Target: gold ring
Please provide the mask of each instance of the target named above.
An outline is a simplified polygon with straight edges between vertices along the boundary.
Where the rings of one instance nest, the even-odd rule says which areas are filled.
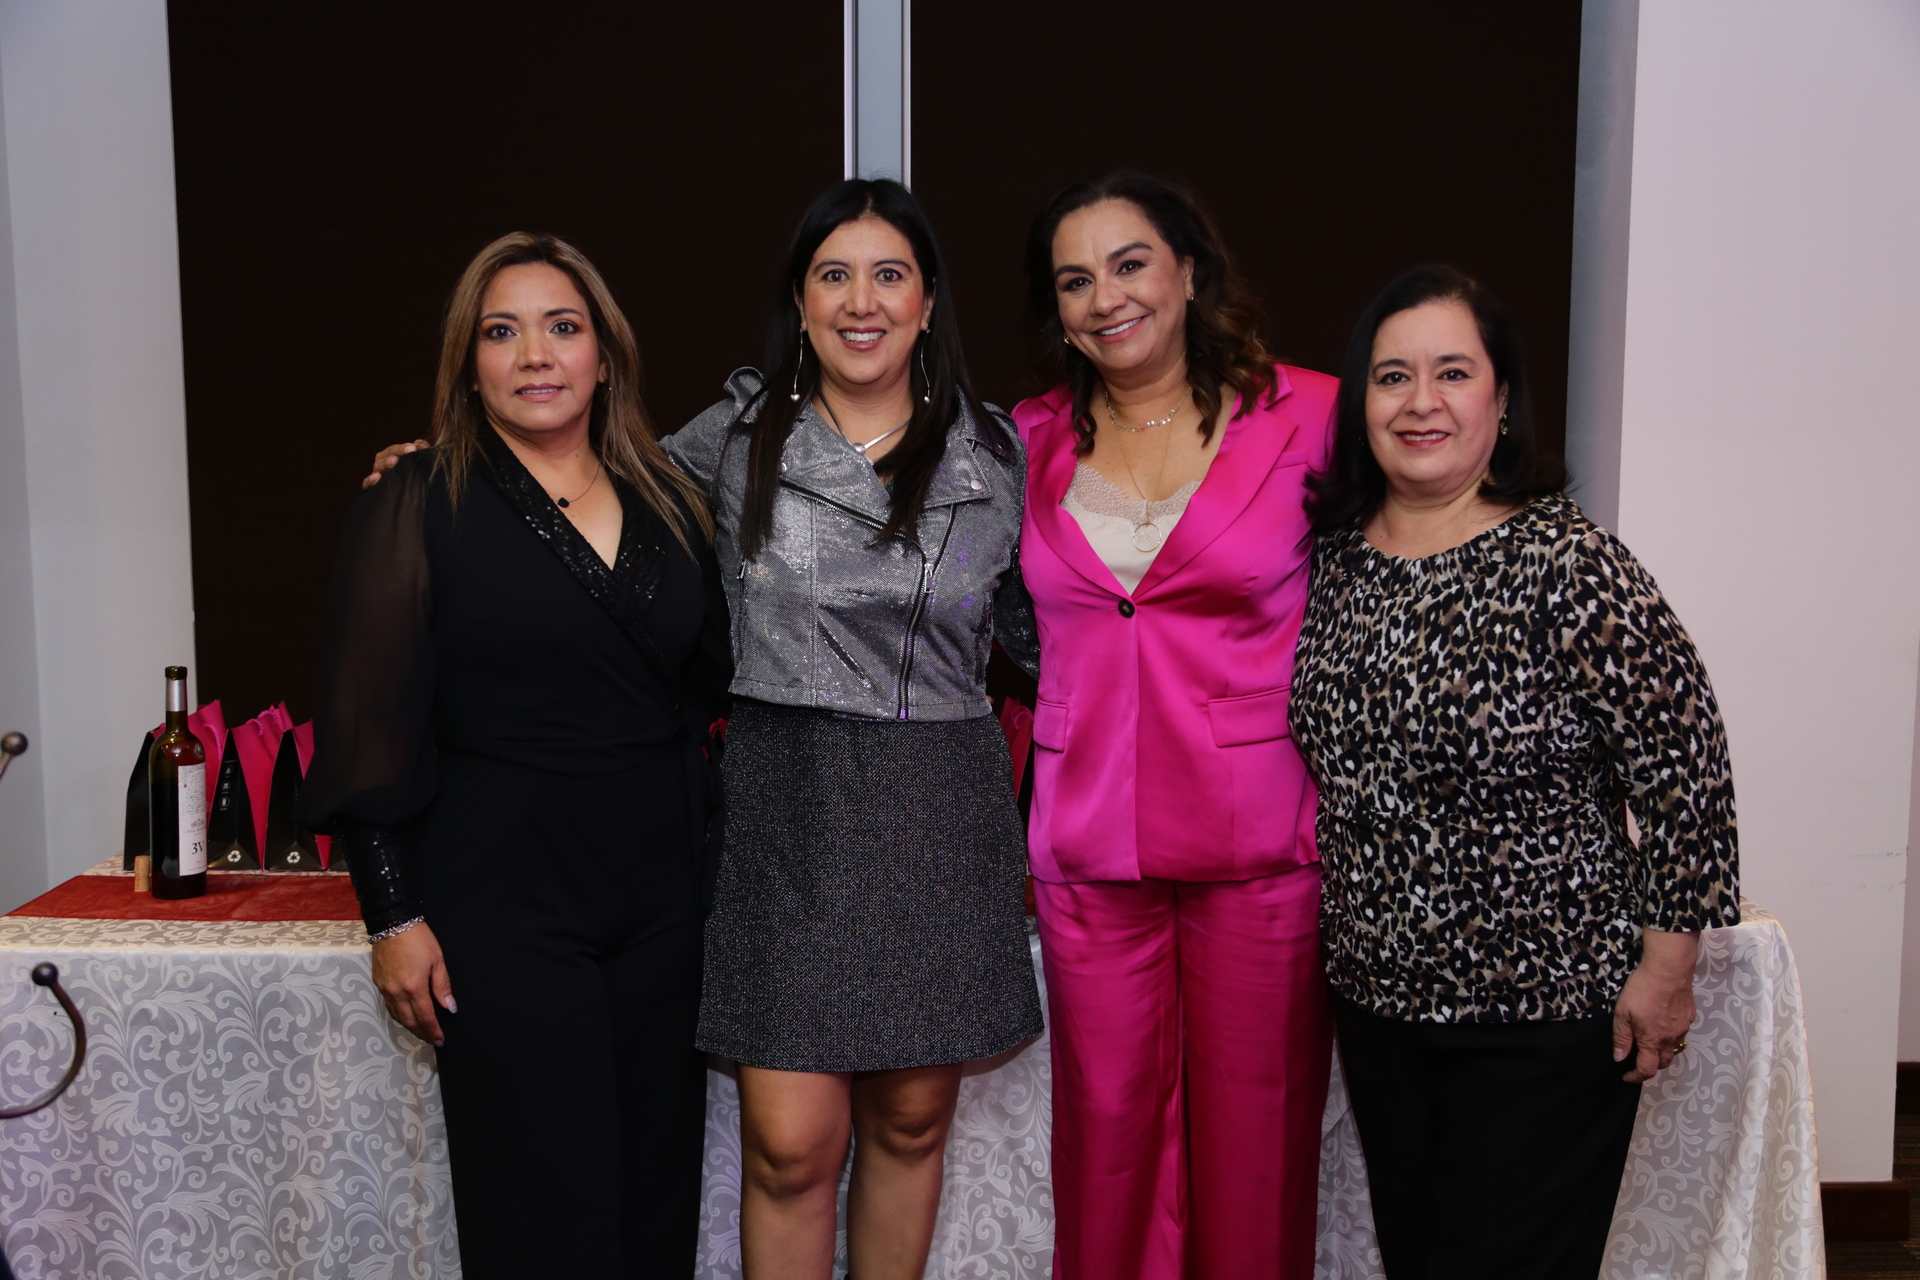
[[[1673,1046],[1673,1052],[1677,1054],[1686,1050],[1687,1046],[1687,1042],[1684,1039]]]

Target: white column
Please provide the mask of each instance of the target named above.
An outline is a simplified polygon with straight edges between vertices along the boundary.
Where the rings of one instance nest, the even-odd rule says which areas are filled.
[[[34,739],[31,752],[0,785],[0,901],[11,906],[120,848],[123,791],[142,730],[157,722],[163,709],[163,665],[194,662],[180,314],[165,0],[5,0],[0,5],[0,118],[4,125],[5,235],[0,237],[0,729],[22,729]]]
[[[1633,152],[1634,98],[1639,0],[1588,0],[1583,4],[1575,184],[1575,235],[1571,297],[1568,383],[1567,464],[1572,476],[1572,492],[1590,517],[1610,529],[1617,528],[1619,504],[1619,451]]]
[[[889,177],[911,185],[911,47],[910,0],[845,0],[847,177]]]
[[[1920,9],[1902,0],[1638,0],[1631,66],[1582,78],[1582,183],[1620,158],[1619,136],[1588,128],[1598,118],[1630,127],[1630,172],[1582,188],[1577,262],[1594,268],[1575,311],[1576,364],[1568,451],[1617,487],[1617,532],[1655,574],[1703,652],[1726,715],[1736,770],[1744,893],[1778,912],[1793,942],[1806,992],[1823,1180],[1879,1180],[1890,1176],[1894,1075],[1920,635],[1920,431],[1913,426],[1912,373],[1920,346]],[[1628,13],[1620,0],[1589,0],[1587,31]],[[1609,269],[1624,270],[1623,310],[1608,302]],[[1619,381],[1608,382],[1608,343],[1617,343]],[[1631,108],[1584,98],[1630,92]],[[1630,206],[1622,252],[1618,204]]]

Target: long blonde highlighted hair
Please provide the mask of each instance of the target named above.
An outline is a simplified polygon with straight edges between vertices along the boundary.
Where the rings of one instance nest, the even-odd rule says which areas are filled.
[[[587,302],[601,358],[609,372],[605,393],[595,396],[590,421],[590,443],[607,470],[631,484],[687,550],[692,549],[679,496],[706,541],[713,539],[713,520],[699,486],[671,463],[661,446],[639,394],[641,364],[634,332],[597,269],[580,251],[563,240],[544,234],[513,232],[497,239],[480,251],[463,272],[448,301],[432,416],[435,467],[445,472],[453,501],[458,504],[468,473],[481,451],[481,432],[490,426],[480,397],[475,389],[478,324],[486,291],[499,271],[517,265],[545,264],[566,273]]]

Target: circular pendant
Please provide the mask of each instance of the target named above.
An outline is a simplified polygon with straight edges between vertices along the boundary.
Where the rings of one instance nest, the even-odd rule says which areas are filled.
[[[1133,544],[1137,550],[1143,553],[1151,553],[1156,551],[1162,546],[1165,534],[1155,524],[1149,521],[1136,526],[1133,535]]]

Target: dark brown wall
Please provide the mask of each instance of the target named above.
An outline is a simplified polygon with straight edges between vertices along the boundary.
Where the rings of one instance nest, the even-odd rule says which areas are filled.
[[[424,431],[443,299],[465,262],[489,239],[511,229],[549,230],[577,242],[602,267],[639,331],[653,413],[669,430],[715,399],[730,368],[758,361],[771,281],[797,213],[841,168],[841,5],[834,0],[740,6],[593,0],[560,7],[503,3],[238,6],[194,0],[169,7],[184,322],[199,689],[226,702],[230,720],[284,697],[308,714],[325,582],[339,519],[376,447]]]
[[[1124,166],[1182,179],[1204,196],[1267,305],[1273,346],[1290,363],[1335,372],[1351,323],[1370,296],[1401,270],[1424,261],[1448,260],[1479,274],[1514,310],[1528,344],[1536,407],[1556,451],[1563,436],[1580,5],[1577,0],[1481,0],[1468,4],[1375,0],[1312,4],[1233,0],[1177,4],[1139,0],[968,0],[964,4],[914,6],[914,187],[934,218],[949,257],[973,371],[981,394],[1006,404],[1035,390],[1020,256],[1029,219],[1065,180]]]
[[[840,168],[841,6],[828,0],[746,6],[586,2],[556,10],[522,4],[235,6],[195,0],[170,6],[200,688],[242,716],[282,697],[307,714],[326,574],[338,521],[374,448],[423,430],[445,293],[471,253],[503,230],[541,228],[575,239],[604,269],[640,332],[651,408],[669,430],[715,398],[729,368],[758,361],[769,282],[797,212]],[[1446,6],[1400,0],[1315,5],[974,0],[914,10],[915,184],[945,240],[979,389],[1005,404],[1033,390],[1019,251],[1029,217],[1065,179],[1124,165],[1180,177],[1202,191],[1267,303],[1275,349],[1295,364],[1334,369],[1352,316],[1388,277],[1419,260],[1451,260],[1479,273],[1511,302],[1529,339],[1538,410],[1557,443],[1564,399],[1579,14],[1578,0],[1490,0]]]

